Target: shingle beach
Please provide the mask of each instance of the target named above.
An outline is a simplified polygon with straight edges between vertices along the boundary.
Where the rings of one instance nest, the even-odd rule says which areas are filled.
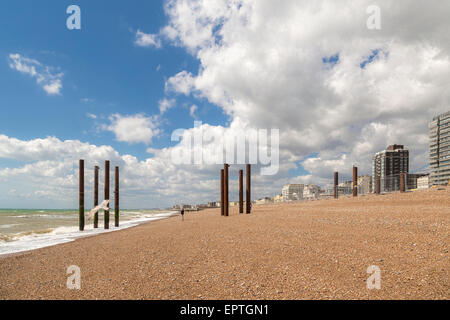
[[[237,206],[230,208],[230,217],[220,217],[220,208],[186,214],[184,223],[178,216],[115,232],[103,234],[33,251],[0,257],[0,299],[448,299],[450,295],[449,251],[450,243],[450,189],[442,190],[433,189],[428,191],[304,202],[254,206],[251,215],[239,215]],[[67,268],[73,264],[81,268],[81,290],[67,290]],[[366,283],[369,276],[367,268],[373,265],[379,267],[381,274],[381,290],[367,290]]]

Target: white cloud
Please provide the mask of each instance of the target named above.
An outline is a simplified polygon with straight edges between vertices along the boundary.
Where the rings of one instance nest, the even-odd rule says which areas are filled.
[[[196,119],[196,112],[198,109],[199,108],[195,105],[192,105],[190,108],[190,116]]]
[[[55,72],[55,69],[51,67],[43,65],[39,61],[22,56],[16,53],[17,54],[9,54],[9,64],[10,68],[18,71],[24,74],[27,74],[32,77],[37,79],[36,81],[43,89],[48,95],[60,95],[62,87],[62,78],[64,74],[59,72]]]
[[[450,109],[450,92],[446,90],[450,77],[449,2],[414,1],[387,0],[380,4],[382,12],[382,31],[366,30],[366,8],[372,1],[354,1],[288,0],[281,2],[266,0],[232,1],[212,0],[206,1],[168,0],[166,6],[169,22],[162,33],[176,45],[184,47],[198,59],[201,65],[197,74],[182,70],[166,82],[166,91],[203,97],[222,108],[230,117],[230,127],[203,125],[204,130],[224,136],[234,135],[238,130],[251,127],[280,129],[280,170],[278,176],[257,176],[258,168],[253,169],[253,193],[255,197],[278,194],[283,184],[289,182],[312,182],[324,185],[332,181],[332,171],[339,170],[341,177],[350,175],[353,163],[357,165],[362,173],[370,173],[371,156],[393,142],[403,144],[410,149],[412,170],[427,165],[428,121],[436,114]],[[138,203],[143,207],[164,206],[179,202],[193,203],[219,199],[218,176],[219,166],[175,166],[171,160],[172,150],[187,147],[182,145],[160,149],[148,149],[152,157],[140,160],[130,155],[121,155],[109,146],[95,146],[77,141],[60,141],[56,137],[26,141],[0,135],[0,157],[32,162],[19,167],[0,170],[0,188],[10,188],[30,194],[40,190],[54,192],[52,199],[62,199],[76,207],[76,160],[86,156],[88,169],[96,162],[109,158],[121,167],[124,207]],[[120,141],[149,143],[158,130],[155,117],[114,115],[106,129],[112,131]],[[297,170],[296,163],[302,163],[308,174],[290,178],[290,172]],[[382,53],[363,69],[360,64],[380,48]],[[30,75],[38,69],[36,64],[29,62],[20,66]],[[339,54],[336,65],[323,63],[322,59]],[[230,199],[237,199],[237,187],[233,178]],[[238,166],[232,166],[230,176],[236,179]],[[205,143],[206,152],[215,145]],[[200,128],[186,130],[188,134]],[[94,175],[88,171],[89,180]]]
[[[122,142],[135,143],[142,143],[149,144],[152,142],[152,138],[159,133],[159,128],[158,130],[155,117],[147,117],[141,114],[134,115],[128,116],[123,116],[119,114],[115,114],[109,117],[110,125],[106,125],[102,128],[109,131],[114,133],[117,140]]]
[[[428,123],[434,115],[450,110],[450,91],[446,89],[450,73],[450,40],[447,32],[450,28],[450,2],[415,1],[413,7],[409,1],[389,0],[381,2],[382,30],[368,30],[366,9],[373,1],[358,1],[293,0],[278,2],[268,0],[228,1],[222,0],[200,1],[169,0],[166,5],[166,11],[170,19],[162,33],[176,45],[184,47],[196,57],[201,64],[197,75],[183,70],[166,81],[166,90],[203,97],[222,108],[230,118],[232,128],[234,124],[259,128],[280,128],[282,162],[303,162],[304,167],[311,172],[311,179],[318,181],[332,178],[331,173],[335,166],[348,175],[354,163],[359,165],[362,173],[370,173],[372,155],[392,143],[400,143],[410,149],[412,171],[427,164]],[[323,60],[338,55],[337,64],[324,63]],[[379,54],[361,68],[361,64],[374,54],[377,49]],[[318,153],[311,160],[301,160],[308,156]]]
[[[97,115],[91,113],[87,113],[86,116],[91,119],[97,119]]]
[[[175,76],[170,78],[166,83],[165,86],[165,90],[168,92],[175,92],[182,93],[186,95],[189,95],[194,87],[194,79],[192,76],[192,74],[185,71],[182,71]]]
[[[161,46],[161,42],[158,35],[156,34],[147,34],[143,32],[139,29],[136,33],[135,38],[135,43],[137,46],[144,47],[151,47],[160,48]]]
[[[167,99],[165,98],[159,101],[159,107],[160,113],[161,115],[165,113],[169,109],[174,107],[176,103],[176,100],[174,99]]]

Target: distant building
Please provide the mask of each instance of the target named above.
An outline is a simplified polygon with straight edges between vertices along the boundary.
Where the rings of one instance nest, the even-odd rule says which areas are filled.
[[[372,193],[372,177],[369,175],[362,175],[364,176],[359,176],[357,180],[357,184],[358,194],[365,194]]]
[[[282,192],[283,201],[289,201],[302,200],[303,196],[304,184],[288,184],[283,187]]]
[[[197,206],[184,204],[177,204],[179,205],[174,205],[173,208],[175,210],[181,210],[181,208],[183,208],[187,211],[193,211],[197,210]]]
[[[333,192],[332,187],[328,186],[327,185],[325,189],[320,189],[319,192],[319,199],[328,199],[333,197]]]
[[[303,194],[303,199],[306,200],[314,200],[319,198],[319,193],[320,189],[317,185],[309,184],[305,186],[304,185]]]
[[[208,202],[208,207],[211,208],[216,208],[220,207],[220,202]]]
[[[407,175],[407,179],[406,186],[408,190],[418,189],[418,179],[419,179],[425,176],[428,176],[428,174],[423,173],[419,173],[417,174],[409,174]]]
[[[421,190],[430,188],[429,187],[430,183],[429,175],[425,175],[417,179],[417,189]]]
[[[375,189],[377,177],[380,177],[380,192],[387,192],[398,191],[400,188],[400,173],[409,173],[409,151],[405,149],[403,145],[391,145],[386,150],[376,153],[373,158],[372,175],[372,181],[373,189]]]
[[[338,184],[338,195],[349,195],[353,193],[353,181],[345,181]]]
[[[274,203],[278,203],[283,202],[283,198],[282,195],[277,195],[273,197],[272,196],[272,200]]]
[[[351,180],[346,182],[341,183],[337,186],[338,196],[352,195],[352,184]],[[334,187],[331,185],[327,185],[324,191],[319,191],[319,197],[320,199],[324,199],[333,198],[334,196]]]
[[[448,112],[437,116],[430,122],[429,127],[430,132],[429,136],[430,140],[430,148],[429,152],[431,173],[430,174],[430,185],[447,185],[450,180],[450,111]]]
[[[255,205],[261,205],[273,203],[273,202],[272,198],[266,197],[265,198],[259,199],[254,201]]]

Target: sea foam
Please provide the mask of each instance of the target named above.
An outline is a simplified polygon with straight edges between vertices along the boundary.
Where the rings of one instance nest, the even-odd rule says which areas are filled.
[[[27,232],[23,232],[16,234],[7,234],[9,235],[0,234],[0,255],[10,254],[37,249],[73,241],[79,238],[126,229],[144,223],[156,220],[164,219],[174,215],[178,212],[172,212],[153,214],[143,214],[136,211],[136,218],[131,220],[121,221],[120,227],[115,228],[113,222],[110,226],[110,229],[105,230],[101,224],[98,229],[94,229],[91,223],[85,227],[84,231],[79,231],[77,226],[70,227],[66,226],[36,231]]]

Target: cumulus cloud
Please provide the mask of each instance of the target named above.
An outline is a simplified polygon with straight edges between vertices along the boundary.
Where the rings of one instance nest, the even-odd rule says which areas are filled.
[[[194,119],[198,118],[196,116],[196,113],[198,109],[197,105],[192,105],[190,108],[190,116],[194,118]]]
[[[122,142],[135,143],[142,143],[149,144],[152,142],[152,138],[158,134],[159,130],[155,122],[156,118],[154,117],[147,117],[142,114],[132,115],[128,116],[124,116],[119,114],[115,114],[109,117],[110,125],[104,125],[103,129],[114,133],[117,140]]]
[[[160,113],[161,115],[165,113],[166,111],[175,106],[176,102],[176,100],[174,99],[167,99],[165,98],[159,101],[159,107]]]
[[[21,73],[26,74],[33,78],[35,78],[38,85],[42,87],[45,92],[49,95],[60,95],[63,86],[62,83],[62,78],[64,74],[60,72],[56,72],[54,68],[44,65],[38,61],[34,59],[28,58],[17,53],[15,54],[9,54],[9,65],[11,69],[19,71]]]
[[[203,1],[169,0],[165,7],[170,19],[163,32],[175,45],[186,48],[201,64],[197,74],[181,71],[166,81],[166,90],[205,98],[222,108],[230,118],[232,127],[234,123],[259,128],[280,128],[282,162],[298,162],[311,173],[308,178],[319,182],[331,178],[331,171],[337,169],[350,175],[352,164],[358,164],[362,173],[370,173],[371,156],[393,142],[403,144],[410,149],[412,171],[427,165],[428,123],[434,115],[450,110],[450,91],[445,89],[450,78],[450,39],[449,32],[450,2],[409,1],[389,0],[381,2],[382,30],[370,30],[365,26],[369,16],[365,10],[373,1],[355,1],[296,0],[277,2],[266,0],[231,1],[219,0]]]
[[[111,160],[111,167],[119,166],[121,183],[121,203],[124,208],[140,208],[167,207],[179,202],[192,203],[218,199],[218,192],[210,193],[217,188],[217,166],[204,167],[187,165],[181,166],[174,164],[171,158],[171,148],[153,149],[154,157],[140,160],[130,154],[120,154],[110,146],[98,146],[77,140],[67,140],[63,141],[54,137],[49,137],[41,139],[23,140],[6,136],[0,134],[0,159],[18,160],[14,167],[0,169],[0,202],[6,206],[20,202],[22,206],[31,207],[56,207],[73,208],[77,207],[78,159],[85,159],[85,179],[86,193],[92,193],[94,172],[93,168],[97,165],[103,170],[105,160]],[[86,207],[92,206],[91,198],[87,197]]]
[[[187,71],[182,71],[168,80],[165,85],[165,90],[168,92],[175,92],[182,93],[186,95],[190,94],[194,87],[194,79],[191,73],[185,72]]]
[[[143,32],[139,29],[136,33],[135,38],[135,45],[142,47],[151,47],[160,48],[161,46],[161,42],[158,35],[156,34],[147,34]]]
[[[427,164],[428,123],[434,115],[450,110],[450,92],[447,88],[450,77],[449,1],[422,1],[388,0],[381,2],[382,30],[368,30],[366,9],[373,1],[354,1],[288,0],[280,2],[268,0],[229,1],[221,0],[198,1],[188,0],[168,0],[165,7],[170,21],[161,33],[175,45],[185,48],[201,63],[198,72],[180,70],[166,81],[166,91],[203,98],[220,107],[228,116],[230,121],[227,127],[204,124],[198,128],[186,129],[178,145],[161,149],[147,149],[152,156],[142,160],[130,155],[120,155],[111,147],[95,146],[77,141],[61,141],[55,138],[36,139],[29,142],[0,135],[0,157],[32,162],[17,167],[0,170],[0,187],[21,190],[21,185],[12,182],[23,179],[31,190],[23,190],[30,195],[43,186],[76,206],[76,159],[91,155],[87,167],[91,168],[95,162],[109,158],[121,166],[124,205],[138,203],[143,207],[168,205],[181,202],[194,203],[219,199],[218,172],[220,165],[175,165],[171,158],[174,151],[189,149],[188,137],[197,130],[204,129],[209,135],[232,136],[247,128],[280,128],[280,170],[276,176],[260,176],[256,167],[252,179],[254,197],[268,196],[280,193],[282,185],[289,182],[326,184],[332,181],[332,171],[339,170],[341,177],[350,176],[352,165],[357,165],[362,173],[370,173],[372,155],[393,143],[403,144],[410,149],[411,169],[423,168]],[[106,128],[114,133],[119,141],[149,143],[158,131],[156,120],[142,115],[133,116],[113,115]],[[237,199],[236,171],[243,166],[231,166],[230,199]],[[31,76],[35,64],[27,63],[23,67]],[[216,145],[207,142],[203,144],[206,153]],[[300,163],[309,174],[298,174]]]

